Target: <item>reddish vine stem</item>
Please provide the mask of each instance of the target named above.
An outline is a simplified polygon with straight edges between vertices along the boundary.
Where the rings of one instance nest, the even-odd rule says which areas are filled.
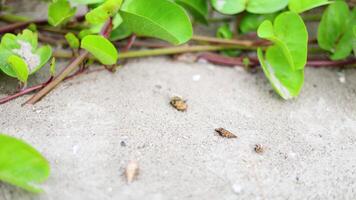
[[[136,38],[136,34],[132,34],[128,40],[126,44],[122,50],[124,52],[128,51],[133,45],[135,42]]]
[[[244,57],[237,57],[233,58],[225,56],[220,55],[215,53],[203,53],[198,56],[198,59],[203,59],[215,64],[218,64],[228,66],[242,66],[245,64],[242,62]],[[347,65],[355,65],[356,63],[356,58],[352,58],[350,59],[338,61],[324,60],[318,60],[312,59],[314,60],[308,60],[306,65],[308,66],[315,67],[341,67]],[[246,56],[249,60],[251,66],[258,66],[259,62],[257,58],[255,57],[250,57]]]
[[[30,20],[28,21],[15,23],[7,25],[0,27],[0,34],[2,34],[10,32],[14,32],[15,30],[24,28],[31,24],[41,25],[49,23],[47,19],[38,19],[36,20]],[[79,15],[74,18],[78,21],[80,21],[84,20],[84,15]]]

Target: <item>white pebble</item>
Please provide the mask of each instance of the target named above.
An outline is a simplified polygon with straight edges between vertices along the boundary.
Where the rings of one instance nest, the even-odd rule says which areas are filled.
[[[193,80],[194,81],[199,81],[201,79],[201,75],[197,74],[195,76],[194,74],[192,78]]]

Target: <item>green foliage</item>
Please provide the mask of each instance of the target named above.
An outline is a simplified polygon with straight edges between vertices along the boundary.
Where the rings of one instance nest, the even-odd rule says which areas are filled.
[[[48,8],[48,22],[53,26],[57,26],[65,23],[71,19],[75,14],[76,12],[76,8],[71,8],[71,7],[70,3],[66,0],[56,0],[50,4]]]
[[[42,47],[38,48],[38,43],[37,34],[31,31],[26,29],[21,34],[15,35],[10,33],[6,33],[1,39],[0,48],[0,69],[6,74],[12,77],[18,78],[19,80],[24,82],[24,78],[30,75],[34,73],[46,64],[52,55],[52,51],[51,47],[47,45]],[[28,75],[24,76],[24,70],[19,71],[19,69],[23,69],[23,66],[27,66]],[[16,56],[20,58],[25,64],[25,65],[17,58],[13,57]],[[22,63],[20,67],[18,66],[14,66],[14,64],[18,64]]]
[[[81,44],[81,48],[85,49],[88,51],[103,64],[106,65],[112,65],[116,63],[118,58],[118,53],[115,47],[110,41],[105,38],[101,36],[95,35],[87,35],[82,39]]]
[[[78,38],[72,33],[70,32],[66,34],[65,37],[65,38],[69,45],[72,49],[78,49],[80,45],[80,42]]]
[[[284,12],[275,18],[273,25],[271,21],[267,20],[262,23],[258,29],[258,36],[265,39],[271,40],[274,44],[266,49],[266,57],[264,57],[261,49],[258,50],[258,58],[267,77],[278,94],[285,99],[289,99],[298,95],[303,84],[304,77],[303,72],[307,57],[307,52],[308,34],[303,21],[300,16],[293,12]]]
[[[253,32],[257,31],[257,30],[259,26],[263,21],[268,20],[273,21],[276,15],[275,13],[271,14],[258,14],[246,13],[241,20],[240,25],[240,29],[241,33]]]
[[[288,2],[288,0],[211,0],[212,6],[218,11],[224,14],[235,14],[240,13],[246,10],[251,13],[260,14],[272,13],[281,10],[287,6]]]
[[[0,180],[22,188],[28,190],[28,191],[37,193],[43,190],[36,185],[44,181],[48,178],[50,172],[50,168],[47,160],[38,152],[32,147],[24,142],[20,140],[6,135],[0,134]]]
[[[29,75],[29,71],[27,63],[20,57],[16,55],[10,55],[8,58],[8,62],[13,71],[15,72],[18,79],[22,82],[27,82],[28,76]]]
[[[301,13],[317,7],[325,5],[331,3],[331,1],[327,0],[289,0],[289,2],[288,6],[290,10],[297,13]]]
[[[129,28],[132,32],[142,36],[148,36],[158,38],[169,42],[176,45],[184,43],[188,41],[192,36],[193,30],[189,18],[183,8],[176,4],[172,2],[164,0],[125,0],[122,6],[120,13],[124,21],[126,21]]]
[[[204,24],[208,24],[208,19],[207,21],[208,15],[208,5],[206,0],[175,0],[175,2],[185,8],[194,18],[197,21]]]
[[[347,4],[343,1],[337,1],[327,7],[323,14],[318,30],[318,43],[320,47],[332,53],[331,59],[336,60],[343,59],[347,57],[352,52],[354,36],[353,31],[353,27],[356,23],[356,7],[350,12]]]
[[[230,28],[229,24],[225,24],[221,26],[217,29],[216,37],[217,36],[218,38],[227,39],[232,39],[233,37],[233,33]],[[223,50],[222,53],[228,56],[229,56],[233,57],[238,55],[242,52],[238,50]]]
[[[93,24],[99,24],[103,23],[108,19],[116,14],[121,6],[122,0],[107,0],[99,6],[93,9],[85,15],[86,20],[90,23]]]

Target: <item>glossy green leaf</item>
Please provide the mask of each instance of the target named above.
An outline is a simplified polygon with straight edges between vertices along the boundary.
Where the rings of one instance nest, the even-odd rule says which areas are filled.
[[[61,24],[63,24],[70,20],[75,14],[76,12],[76,8],[71,8],[71,7],[70,3],[66,0],[57,0],[49,4],[48,11],[48,22],[53,26],[57,26]]]
[[[90,23],[93,24],[99,24],[103,23],[111,17],[115,15],[118,11],[121,6],[122,0],[106,0],[104,3],[97,7],[92,10],[85,15],[86,20]]]
[[[258,29],[258,36],[262,38],[267,39],[273,42],[280,47],[289,63],[290,67],[294,70],[303,69],[306,63],[307,57],[307,53],[308,35],[306,27],[301,17],[297,14],[293,12],[284,12],[276,17],[272,26],[271,21],[267,20],[262,23]]]
[[[284,99],[290,99],[298,95],[302,87],[304,80],[304,68],[307,58],[307,52],[308,34],[304,23],[299,15],[293,12],[284,12],[276,17],[273,24],[271,21],[267,20],[262,23],[258,29],[258,36],[265,39],[271,40],[274,44],[266,49],[266,56],[264,57],[261,49],[258,49],[258,57],[265,74],[271,83],[276,92]]]
[[[288,6],[290,10],[297,13],[301,13],[312,9],[317,7],[332,3],[331,1],[327,0],[289,0],[289,2]]]
[[[257,30],[259,26],[263,21],[268,20],[273,21],[276,15],[277,14],[258,14],[246,13],[241,20],[239,30],[240,28],[241,33],[253,32],[257,31]]]
[[[65,38],[69,45],[72,49],[78,49],[80,45],[80,41],[79,40],[73,33],[70,32],[66,34],[65,37]]]
[[[356,55],[356,25],[354,25],[353,28],[353,50],[355,57]]]
[[[207,21],[208,15],[208,7],[207,0],[175,0],[175,2],[183,7],[193,16],[195,20],[204,24],[208,24],[208,19]]]
[[[353,47],[353,27],[356,23],[356,7],[350,13],[347,3],[341,1],[337,1],[327,7],[323,15],[321,21],[318,28],[318,43],[321,48],[326,50],[332,53],[331,59],[336,60],[343,59],[347,57],[352,51]]]
[[[224,14],[236,14],[246,10],[251,13],[260,14],[273,13],[277,11],[281,10],[287,6],[288,2],[288,0],[211,0],[212,6],[218,11]]]
[[[112,65],[116,63],[118,58],[118,53],[115,47],[110,41],[105,38],[101,36],[95,35],[88,35],[83,38],[81,42],[81,48],[85,49],[88,51],[103,64],[106,65]]]
[[[142,36],[148,36],[161,39],[177,45],[187,42],[192,36],[193,32],[191,23],[189,18],[187,14],[183,8],[173,2],[165,0],[125,0],[120,11],[120,13],[123,19],[127,24],[132,32]]]
[[[10,66],[16,74],[17,78],[22,82],[26,83],[28,78],[29,72],[29,70],[27,65],[25,61],[20,57],[15,55],[12,55],[8,57],[8,62]]]
[[[32,192],[40,192],[43,190],[36,185],[44,181],[48,178],[50,172],[50,168],[47,160],[37,151],[32,147],[24,142],[20,140],[6,135],[0,134],[0,180],[22,188]]]
[[[112,41],[114,41],[124,39],[131,35],[132,33],[132,31],[130,30],[128,25],[127,22],[122,22],[118,27],[112,30],[111,34],[109,39]]]
[[[292,70],[289,66],[288,60],[285,57],[282,50],[278,46],[274,45],[268,49],[266,55],[266,59],[264,58],[262,50],[259,47],[258,52],[258,58],[264,72],[274,89],[282,98],[287,100],[292,98],[298,96],[300,92],[304,82],[304,70]]]

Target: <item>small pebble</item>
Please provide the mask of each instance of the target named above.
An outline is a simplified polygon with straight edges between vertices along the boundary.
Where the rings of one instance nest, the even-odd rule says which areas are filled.
[[[231,132],[223,128],[216,128],[215,130],[220,136],[228,138],[237,138],[237,136]]]
[[[264,152],[264,147],[260,144],[256,144],[254,148],[255,152],[259,154],[265,153]]]
[[[121,147],[126,147],[126,145],[125,141],[121,141],[120,143]]]
[[[126,177],[127,183],[132,183],[134,179],[135,179],[139,172],[139,166],[137,161],[130,161],[127,166],[126,169],[125,173]]]
[[[242,192],[242,188],[240,184],[236,183],[232,185],[232,189],[234,193],[239,194]]]
[[[173,96],[170,101],[170,104],[179,111],[183,112],[187,110],[188,106],[186,103],[186,101],[182,99],[183,98],[177,96]]]

